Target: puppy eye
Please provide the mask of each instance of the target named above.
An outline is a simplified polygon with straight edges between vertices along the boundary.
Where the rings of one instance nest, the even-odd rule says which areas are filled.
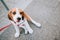
[[[14,16],[16,13],[17,12],[13,12]]]
[[[20,12],[20,14],[23,14],[25,12]]]

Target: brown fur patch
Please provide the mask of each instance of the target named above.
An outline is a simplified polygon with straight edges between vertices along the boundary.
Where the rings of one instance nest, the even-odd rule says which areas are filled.
[[[25,19],[30,20],[30,16],[23,11],[22,9],[19,9],[20,14],[23,16],[25,17],[23,18],[27,18]]]
[[[8,15],[9,20],[13,20],[12,13],[12,11],[10,11],[9,10]]]
[[[12,8],[14,9],[9,10],[8,15],[9,20],[13,20],[13,16],[14,16],[13,12],[16,12],[16,8]]]

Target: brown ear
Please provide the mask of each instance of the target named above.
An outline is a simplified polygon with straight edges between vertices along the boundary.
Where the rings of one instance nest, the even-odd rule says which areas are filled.
[[[9,20],[12,20],[13,16],[12,18],[12,11],[10,11],[9,10],[8,15]]]
[[[21,10],[20,15],[22,15],[22,20],[24,20],[24,12],[22,11]]]
[[[23,18],[27,18],[25,19],[29,20],[32,18],[27,14],[23,11],[23,10],[19,9],[21,15],[25,17]]]

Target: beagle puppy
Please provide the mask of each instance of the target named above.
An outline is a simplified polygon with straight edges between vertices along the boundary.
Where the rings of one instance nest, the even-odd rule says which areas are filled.
[[[37,21],[35,21],[27,14],[21,9],[15,8],[11,9],[8,13],[8,17],[10,21],[14,26],[15,30],[16,30],[15,37],[19,37],[20,34],[19,27],[23,28],[25,30],[25,34],[27,34],[29,32],[31,35],[33,32],[33,31],[29,25],[28,22],[29,21],[30,21],[36,25],[37,27],[41,27],[41,24],[36,22]],[[28,21],[27,21],[27,20],[28,20]]]

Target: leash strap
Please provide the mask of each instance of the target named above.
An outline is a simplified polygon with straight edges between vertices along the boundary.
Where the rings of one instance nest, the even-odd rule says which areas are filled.
[[[11,24],[5,26],[1,28],[0,27],[0,31],[4,30],[4,29],[9,27]]]
[[[1,28],[0,27],[0,31],[1,31],[9,27],[12,23],[10,24],[5,26]],[[24,24],[24,21],[18,25],[17,26],[21,25],[23,22]],[[25,24],[22,25],[23,27],[24,25]],[[16,22],[15,23],[16,25]]]

